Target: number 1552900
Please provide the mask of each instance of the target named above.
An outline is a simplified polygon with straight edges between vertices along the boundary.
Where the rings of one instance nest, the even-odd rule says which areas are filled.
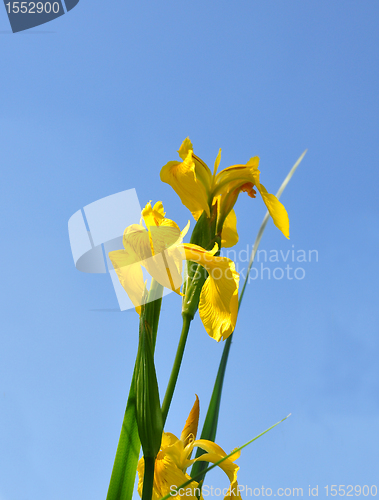
[[[46,13],[48,14],[52,12],[56,14],[59,13],[60,5],[57,1],[52,3],[48,2],[35,2],[15,1],[13,2],[8,2],[6,5],[8,13],[12,13],[16,14],[20,13],[25,14],[31,14],[38,13],[36,14]]]

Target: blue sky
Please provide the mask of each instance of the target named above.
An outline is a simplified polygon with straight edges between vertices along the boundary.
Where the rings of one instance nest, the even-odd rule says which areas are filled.
[[[270,221],[260,248],[286,253],[290,250],[317,251],[318,259],[293,265],[305,269],[304,279],[255,279],[248,285],[232,346],[223,396],[217,441],[228,452],[292,412],[291,418],[244,450],[239,460],[239,483],[254,488],[302,487],[307,497],[309,487],[319,486],[319,497],[325,497],[324,485],[378,485],[379,446],[377,428],[379,407],[377,282],[378,216],[377,185],[379,7],[377,2],[278,1],[111,2],[81,1],[70,13],[29,31],[11,34],[5,8],[0,15],[0,40],[2,51],[0,134],[1,165],[2,255],[0,386],[0,500],[104,499],[107,491],[137,347],[138,316],[134,311],[116,312],[117,302],[109,276],[80,273],[73,264],[66,225],[71,215],[90,202],[135,187],[141,204],[162,199],[168,216],[184,227],[191,216],[172,189],[159,181],[160,166],[178,157],[176,152],[184,138],[190,136],[197,154],[211,166],[221,146],[221,167],[245,162],[252,156],[260,156],[261,181],[274,193],[297,158],[308,147],[308,153],[282,198],[290,216],[291,238],[288,242]],[[197,392],[204,418],[222,348],[208,337],[198,318],[194,322],[166,429],[179,435]],[[158,378],[163,393],[181,328],[180,299],[171,293],[164,301],[156,354]],[[251,247],[265,211],[264,203],[241,195],[236,208],[240,238],[236,252]],[[209,484],[227,486],[223,473],[209,474]],[[274,271],[282,262],[256,262]]]

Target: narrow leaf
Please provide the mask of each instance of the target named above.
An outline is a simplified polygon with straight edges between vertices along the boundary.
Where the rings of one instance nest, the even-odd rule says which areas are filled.
[[[206,439],[211,441],[215,440],[216,435],[221,398],[223,384],[227,361],[229,353],[230,345],[229,337],[226,342],[220,363],[215,383],[202,431],[200,439]],[[202,473],[205,475],[205,471],[209,463],[200,461],[194,463],[191,470],[191,478],[194,475],[198,475]],[[201,448],[197,448],[196,458],[205,453]]]
[[[220,363],[211,399],[202,431],[201,439],[215,440],[217,428],[221,397],[224,377],[233,334],[232,333],[225,342],[223,353]],[[240,309],[249,274],[257,251],[269,218],[269,212],[267,211],[257,235],[250,258],[248,268],[240,295],[239,300],[239,307]],[[279,199],[301,162],[307,151],[305,150],[291,169],[278,190],[276,197]],[[205,477],[207,464],[206,462],[195,462],[191,471],[191,475],[196,473],[200,477]],[[196,457],[201,456],[204,452],[198,448]]]
[[[134,372],[132,380],[128,399],[118,445],[109,487],[107,496],[107,500],[129,500],[132,498],[138,461],[140,450],[140,443],[136,418],[135,376]]]

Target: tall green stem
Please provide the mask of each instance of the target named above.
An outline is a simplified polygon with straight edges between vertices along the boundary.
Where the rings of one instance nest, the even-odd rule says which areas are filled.
[[[183,325],[181,335],[178,346],[171,374],[166,391],[162,406],[162,413],[163,425],[165,424],[172,399],[178,376],[181,364],[186,343],[191,321],[193,319],[187,314],[183,314]]]
[[[151,500],[152,498],[153,485],[154,481],[154,476],[155,458],[144,457],[145,464],[144,477],[142,495],[142,500]]]

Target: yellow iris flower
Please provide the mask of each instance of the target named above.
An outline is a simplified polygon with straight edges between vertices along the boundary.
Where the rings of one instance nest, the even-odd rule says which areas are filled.
[[[156,458],[152,500],[158,500],[168,494],[174,499],[178,500],[183,498],[195,500],[200,493],[199,484],[195,481],[180,490],[181,485],[191,478],[186,472],[187,468],[197,461],[215,463],[227,455],[216,443],[206,440],[196,440],[199,415],[199,401],[196,395],[196,400],[179,439],[173,434],[164,432],[162,437],[161,448]],[[230,485],[224,500],[230,500],[234,498],[241,498],[238,487],[237,478],[237,472],[239,468],[234,462],[241,454],[238,452],[233,455],[218,465],[225,472],[229,479]],[[138,493],[142,496],[144,469],[144,461],[142,457],[138,464]],[[195,459],[189,459],[195,446],[203,449],[206,453]]]
[[[143,266],[154,279],[163,286],[179,293],[182,282],[182,261],[186,259],[198,263],[206,269],[209,275],[204,284],[201,291],[199,305],[199,315],[208,334],[217,341],[227,338],[233,331],[237,320],[239,275],[235,270],[234,264],[229,258],[215,256],[218,250],[217,244],[211,251],[207,251],[197,245],[181,243],[189,225],[181,232],[176,223],[166,218],[162,203],[158,201],[153,208],[149,202],[142,212],[141,224],[134,224],[125,229],[123,240],[124,249],[110,252],[109,257],[121,283],[139,314],[144,300],[145,285],[141,266]],[[142,225],[142,221],[146,224],[147,230]]]
[[[188,137],[183,142],[178,152],[182,161],[170,161],[162,169],[160,175],[161,180],[169,184],[176,192],[185,206],[192,212],[193,216],[197,221],[204,210],[209,218],[213,206],[217,204],[217,229],[221,234],[222,247],[229,247],[235,245],[238,241],[238,236],[236,228],[236,218],[233,207],[241,191],[247,192],[250,197],[255,198],[256,193],[254,186],[259,191],[266,206],[275,224],[288,239],[289,237],[289,222],[287,213],[284,207],[274,195],[267,192],[266,188],[260,183],[259,158],[254,156],[244,165],[233,165],[217,173],[221,157],[221,149],[218,154],[215,162],[213,174],[207,165],[193,153],[193,145]]]

